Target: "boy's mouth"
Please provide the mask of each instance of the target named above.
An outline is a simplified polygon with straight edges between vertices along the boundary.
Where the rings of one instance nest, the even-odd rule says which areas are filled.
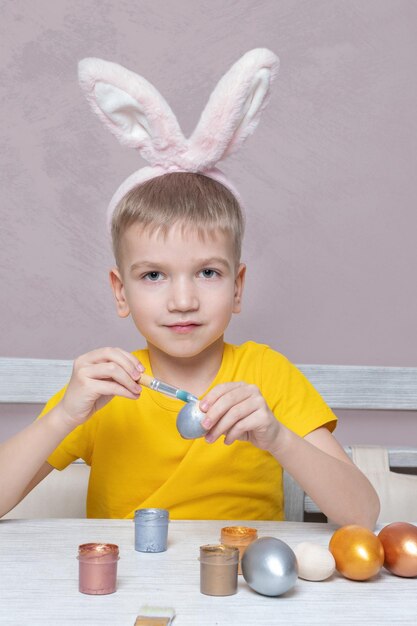
[[[177,323],[167,325],[168,328],[174,332],[178,333],[179,334],[186,334],[191,332],[197,328],[202,325],[195,322],[189,321],[182,321],[178,322],[175,322]]]

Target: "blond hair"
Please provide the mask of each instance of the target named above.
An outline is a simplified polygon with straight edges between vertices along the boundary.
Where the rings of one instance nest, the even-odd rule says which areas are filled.
[[[124,196],[115,209],[112,220],[111,229],[113,247],[116,263],[120,266],[122,254],[122,236],[131,225],[139,224],[153,232],[158,230],[166,235],[172,225],[179,222],[185,227],[194,227],[200,236],[213,233],[218,229],[232,236],[236,266],[240,260],[242,240],[244,231],[244,218],[239,203],[233,194],[225,186],[213,179],[199,173],[181,172],[173,172],[151,179],[135,187]]]

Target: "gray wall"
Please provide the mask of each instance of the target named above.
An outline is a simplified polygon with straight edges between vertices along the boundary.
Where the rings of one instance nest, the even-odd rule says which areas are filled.
[[[217,0],[203,1],[118,0],[2,0],[0,21],[1,199],[0,266],[0,355],[71,358],[96,347],[112,344],[132,350],[144,344],[131,322],[116,317],[106,273],[112,262],[105,229],[105,207],[118,184],[143,163],[134,152],[120,146],[91,113],[77,85],[76,64],[81,57],[96,56],[115,61],[145,75],[169,101],[186,135],[192,131],[216,81],[242,53],[256,46],[269,47],[281,57],[281,72],[268,107],[254,136],[222,167],[240,189],[246,205],[248,226],[243,256],[249,268],[244,311],[233,323],[226,339],[238,343],[250,338],[270,344],[296,362],[392,365],[414,366],[417,362],[416,338],[417,292],[413,283],[416,260],[416,51],[417,3],[413,0]],[[338,432],[342,442],[408,443],[417,417],[410,413],[400,417],[346,414]],[[21,410],[1,407],[0,438],[20,428],[37,410],[33,407]]]

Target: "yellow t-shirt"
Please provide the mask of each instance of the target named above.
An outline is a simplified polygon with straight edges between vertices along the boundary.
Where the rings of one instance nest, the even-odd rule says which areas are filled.
[[[176,416],[184,403],[144,388],[138,401],[116,397],[65,438],[47,460],[51,465],[61,470],[77,458],[82,458],[91,468],[87,500],[87,516],[95,518],[132,518],[136,509],[154,507],[169,509],[171,519],[283,520],[282,468],[271,455],[247,442],[236,442],[230,446],[224,445],[223,438],[210,445],[202,438],[190,441],[182,439],[176,428]],[[225,344],[222,364],[211,387],[223,382],[242,381],[257,385],[276,418],[301,437],[324,424],[333,431],[337,418],[302,373],[283,356],[265,345],[248,342],[240,346]],[[148,350],[141,350],[134,353],[145,367],[147,373],[151,373]],[[45,405],[42,415],[52,408],[64,394],[63,389]]]

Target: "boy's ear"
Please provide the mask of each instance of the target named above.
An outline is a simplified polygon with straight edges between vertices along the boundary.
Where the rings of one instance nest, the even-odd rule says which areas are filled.
[[[244,286],[245,281],[246,269],[246,264],[241,263],[238,268],[236,275],[235,281],[234,302],[233,309],[233,313],[241,313],[241,304]]]
[[[128,317],[130,313],[130,311],[125,295],[125,291],[122,276],[118,268],[116,267],[111,269],[109,274],[111,286],[116,300],[117,310],[118,315],[123,318]]]

